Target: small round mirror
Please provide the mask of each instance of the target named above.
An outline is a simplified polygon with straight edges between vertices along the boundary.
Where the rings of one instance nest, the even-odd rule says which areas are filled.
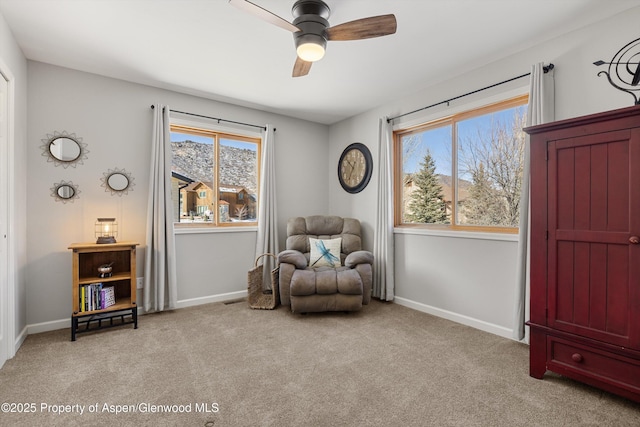
[[[51,195],[55,200],[63,203],[72,202],[76,198],[77,198],[80,191],[77,186],[70,182],[60,181],[62,182],[56,183],[51,187]]]
[[[66,185],[61,185],[57,187],[56,192],[58,196],[59,197],[63,199],[71,199],[75,194],[75,189],[69,185],[64,184]]]
[[[123,173],[117,172],[118,173],[113,173],[107,177],[107,183],[110,188],[115,191],[122,191],[126,189],[129,185],[129,180],[127,176]]]
[[[111,194],[120,196],[125,195],[130,191],[133,191],[132,187],[134,186],[134,179],[130,173],[123,169],[113,168],[104,173],[101,179],[102,183],[101,185],[104,187],[106,192],[111,192]]]
[[[57,137],[59,138],[52,139],[49,145],[50,154],[58,160],[62,162],[72,162],[78,159],[81,153],[81,148],[77,141],[70,138],[64,137]]]

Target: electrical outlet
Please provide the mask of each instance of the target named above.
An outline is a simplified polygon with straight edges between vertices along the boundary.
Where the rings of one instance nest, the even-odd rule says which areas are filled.
[[[137,289],[142,289],[143,287],[143,277],[138,277],[137,280],[136,285]]]

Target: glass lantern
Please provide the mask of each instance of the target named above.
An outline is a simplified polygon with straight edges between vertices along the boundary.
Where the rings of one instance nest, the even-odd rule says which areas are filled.
[[[95,236],[97,239],[96,243],[101,244],[116,243],[117,231],[117,224],[114,218],[98,218],[95,224]]]

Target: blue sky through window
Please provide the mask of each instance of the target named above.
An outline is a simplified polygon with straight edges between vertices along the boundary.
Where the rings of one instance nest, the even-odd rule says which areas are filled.
[[[417,146],[414,152],[410,153],[408,157],[403,158],[403,171],[405,174],[410,173],[414,173],[420,170],[422,162],[428,150],[436,164],[436,174],[451,176],[452,174],[451,152],[452,148],[451,143],[452,133],[450,124],[436,128],[427,130],[418,134],[414,134],[417,139]],[[471,118],[457,122],[458,139],[462,140],[477,135],[478,131],[485,132],[489,132],[492,122],[509,123],[513,121],[514,115],[518,109],[526,109],[526,105],[511,108]],[[403,137],[403,141],[409,137]]]
[[[429,151],[436,164],[436,174],[451,175],[451,126],[447,125],[426,131],[416,135],[417,139],[416,144],[417,144],[416,151],[406,158],[402,158],[404,163],[403,168],[403,173],[415,173],[421,169],[421,164]]]
[[[213,138],[211,137],[190,134],[186,134],[177,132],[171,132],[171,142],[183,142],[188,140],[199,143],[211,145],[213,144]],[[222,138],[220,141],[222,145],[243,149],[251,150],[252,151],[257,151],[257,145],[253,143],[246,142]]]
[[[171,142],[178,142],[191,141],[210,145],[213,144],[213,138],[209,137],[190,134],[187,134],[175,132],[171,132]]]
[[[225,139],[221,139],[220,141],[221,145],[229,146],[237,148],[250,150],[253,151],[257,151],[257,145],[254,143],[244,142],[235,140]]]

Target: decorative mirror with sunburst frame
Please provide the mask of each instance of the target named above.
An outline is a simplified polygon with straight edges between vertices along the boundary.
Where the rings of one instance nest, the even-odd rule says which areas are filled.
[[[41,139],[42,143],[41,148],[43,152],[42,155],[46,157],[48,162],[53,162],[55,166],[63,166],[65,169],[70,166],[75,167],[79,164],[83,164],[83,162],[87,157],[88,152],[86,143],[82,142],[82,138],[75,135],[75,133],[69,133],[65,131],[60,132],[54,131],[54,134],[47,134],[45,138]]]
[[[134,179],[130,173],[123,169],[113,168],[104,173],[101,179],[102,183],[101,185],[104,187],[106,192],[110,191],[112,195],[116,195],[120,196],[125,195],[130,191],[133,191]]]
[[[51,191],[51,195],[55,201],[59,201],[65,204],[68,202],[73,202],[74,199],[79,197],[78,195],[80,192],[77,185],[73,184],[73,182],[60,181],[59,183],[54,183],[50,189]]]

